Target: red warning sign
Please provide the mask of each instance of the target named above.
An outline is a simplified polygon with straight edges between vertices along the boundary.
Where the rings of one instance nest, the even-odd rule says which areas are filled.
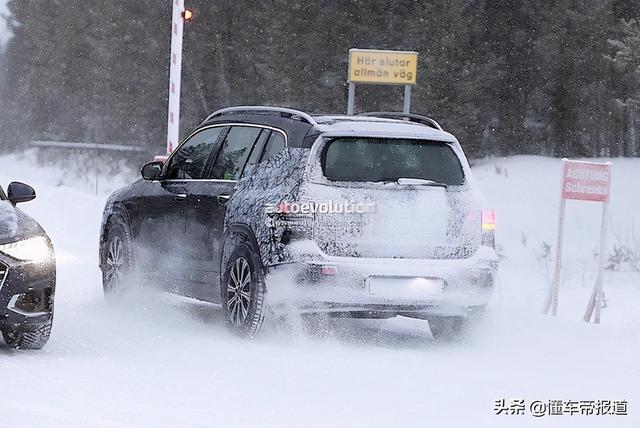
[[[563,160],[563,179],[562,198],[568,199],[603,202],[608,202],[610,193],[611,173],[611,163],[599,163],[567,160]]]

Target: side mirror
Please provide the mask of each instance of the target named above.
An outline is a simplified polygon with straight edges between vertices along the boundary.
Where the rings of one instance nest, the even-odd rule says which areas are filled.
[[[26,184],[18,182],[12,182],[7,189],[7,199],[14,205],[19,203],[31,201],[36,198],[36,193],[34,189],[30,186]]]
[[[146,164],[142,167],[141,174],[144,180],[160,180],[163,166],[163,162],[154,161]]]

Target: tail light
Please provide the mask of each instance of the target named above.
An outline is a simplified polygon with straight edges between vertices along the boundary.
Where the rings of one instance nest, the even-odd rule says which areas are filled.
[[[311,282],[315,283],[319,283],[335,281],[336,277],[338,274],[338,270],[337,266],[329,265],[322,265],[312,264],[308,265],[305,271],[297,280],[297,282],[302,283]]]
[[[268,227],[275,229],[285,229],[279,239],[282,244],[288,245],[291,240],[308,239],[311,230],[312,223],[314,219],[314,215],[310,213],[301,210],[297,204],[292,204],[285,202],[281,202],[276,205],[269,205],[266,212],[268,216],[266,220]]]
[[[495,248],[495,238],[496,218],[495,211],[491,209],[482,210],[481,217],[482,241],[482,245],[489,246]]]
[[[337,273],[337,267],[328,265],[322,265],[320,268],[320,273],[323,275],[336,275]]]
[[[286,221],[290,224],[299,225],[303,226],[314,219],[314,215],[313,214],[300,209],[299,205],[285,202],[280,202],[277,206],[276,213],[279,214],[281,219]]]

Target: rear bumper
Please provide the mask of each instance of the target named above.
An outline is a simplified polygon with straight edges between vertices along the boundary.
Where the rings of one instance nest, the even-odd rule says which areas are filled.
[[[481,247],[471,258],[439,260],[425,259],[384,259],[325,257],[273,266],[268,271],[266,282],[270,305],[276,310],[283,309],[305,312],[362,313],[369,312],[394,314],[425,315],[456,315],[463,316],[489,302],[493,293],[498,261],[495,251],[488,247]],[[386,292],[382,294],[375,294],[371,288],[371,278],[391,278],[403,280],[430,279],[443,284],[440,291],[419,294]],[[329,274],[323,272],[323,266]]]
[[[7,257],[0,255],[0,266],[7,271],[4,280],[0,282],[0,329],[5,330],[19,329],[24,330],[34,329],[51,320],[53,315],[56,275],[55,261],[53,258],[44,263],[16,262]]]

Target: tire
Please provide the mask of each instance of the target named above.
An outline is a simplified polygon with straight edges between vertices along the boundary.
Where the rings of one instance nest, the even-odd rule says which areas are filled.
[[[127,282],[133,278],[134,268],[135,265],[130,236],[130,233],[125,225],[116,220],[109,229],[105,245],[106,249],[106,253],[102,271],[103,288],[105,297],[109,298],[117,295],[122,292]]]
[[[246,243],[240,243],[235,249],[227,261],[224,271],[223,280],[221,286],[222,304],[225,315],[225,324],[231,331],[241,337],[250,338],[257,336],[263,324],[265,315],[268,310],[265,300],[266,290],[262,265],[256,251]]]
[[[428,318],[429,325],[432,335],[437,342],[451,342],[459,340],[465,335],[469,325],[468,319],[464,317],[454,316],[433,316]]]
[[[51,320],[46,323],[33,330],[14,332],[3,332],[2,334],[6,344],[10,347],[17,349],[30,350],[38,350],[43,348],[47,343],[50,337],[52,326],[52,322]]]

